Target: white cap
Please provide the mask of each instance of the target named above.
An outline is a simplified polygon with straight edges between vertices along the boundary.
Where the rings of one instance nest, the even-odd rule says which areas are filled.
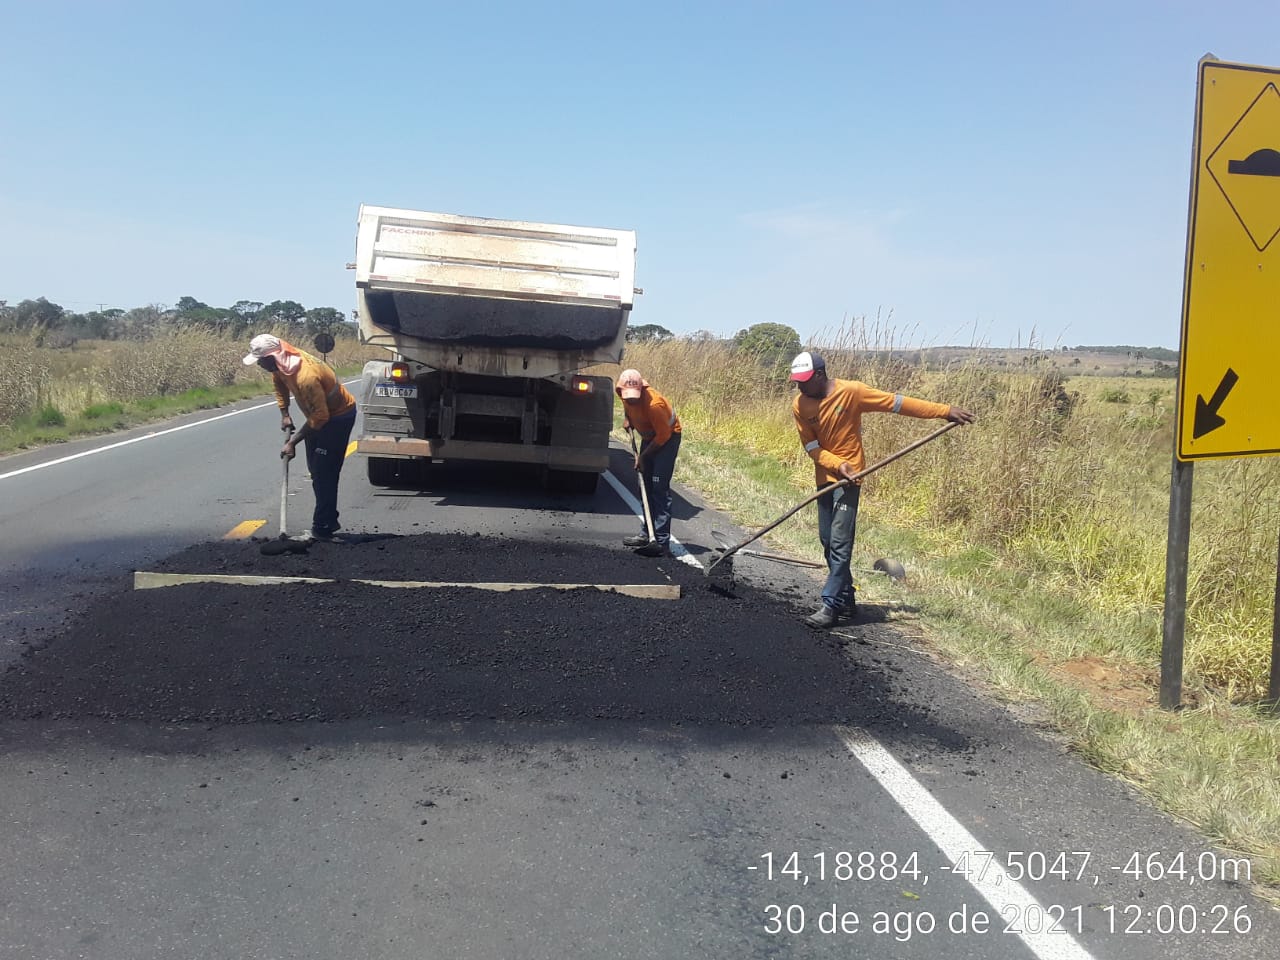
[[[244,365],[255,365],[258,360],[268,356],[276,356],[282,352],[282,342],[276,337],[270,334],[260,334],[252,339],[250,346],[250,353],[243,358]]]

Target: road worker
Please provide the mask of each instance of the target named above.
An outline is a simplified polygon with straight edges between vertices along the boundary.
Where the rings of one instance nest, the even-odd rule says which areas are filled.
[[[828,378],[824,358],[808,350],[797,355],[792,362],[790,378],[800,390],[793,401],[793,414],[803,447],[815,464],[815,478],[818,489],[840,480],[850,480],[866,466],[861,432],[863,412],[890,412],[918,418],[938,418],[962,425],[974,422],[973,414],[961,408],[881,391],[861,382]],[[855,481],[818,497],[819,534],[829,573],[822,591],[822,606],[804,621],[813,628],[831,628],[842,618],[851,618],[855,611],[855,589],[852,582],[851,564],[861,481]]]
[[[641,442],[635,458],[635,467],[647,495],[654,528],[624,539],[624,545],[639,548],[634,552],[645,557],[659,557],[669,555],[672,502],[670,487],[681,439],[682,427],[679,419],[669,402],[645,380],[636,369],[628,369],[621,372],[615,390],[624,402],[624,429],[638,433]]]
[[[339,478],[356,416],[356,401],[325,362],[270,334],[260,334],[251,340],[249,353],[242,359],[245,365],[256,365],[271,373],[278,406],[281,412],[281,429],[289,435],[281,450],[281,457],[293,460],[298,442],[304,442],[315,502],[310,535],[312,539],[332,541],[340,526],[337,505]],[[290,410],[291,395],[306,419],[302,427],[295,432]]]

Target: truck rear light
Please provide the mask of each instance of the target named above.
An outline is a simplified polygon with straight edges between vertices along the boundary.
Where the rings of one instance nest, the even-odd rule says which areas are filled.
[[[390,365],[389,370],[390,379],[397,382],[404,382],[410,380],[410,370],[408,364],[401,362],[395,362]]]
[[[578,377],[572,380],[570,384],[571,391],[582,394],[594,392],[594,383],[590,379]]]

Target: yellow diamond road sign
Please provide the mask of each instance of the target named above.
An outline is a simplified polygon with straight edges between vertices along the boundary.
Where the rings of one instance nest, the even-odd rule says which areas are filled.
[[[1177,454],[1181,460],[1280,453],[1280,419],[1272,412],[1280,374],[1280,70],[1204,59],[1200,67],[1181,338]]]

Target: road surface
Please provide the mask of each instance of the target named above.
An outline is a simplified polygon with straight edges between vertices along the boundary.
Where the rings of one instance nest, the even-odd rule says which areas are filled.
[[[1249,861],[1214,848],[951,675],[886,619],[872,586],[863,620],[830,637],[799,626],[818,588],[786,568],[743,559],[737,600],[708,590],[696,563],[729,521],[681,489],[674,530],[692,561],[639,562],[618,541],[637,528],[634,486],[622,449],[594,497],[555,497],[513,470],[447,471],[423,491],[370,488],[360,459],[349,462],[339,499],[348,543],[269,561],[248,541],[222,538],[256,520],[259,537],[276,533],[279,482],[277,418],[263,401],[0,460],[0,809],[0,958],[40,958],[938,957],[1042,958],[1273,957],[1280,938],[1276,912],[1248,891]],[[440,580],[441,565],[465,578],[679,585],[679,601],[640,600],[601,593],[394,592],[350,583],[364,573]],[[309,573],[337,581],[318,588],[199,586],[133,591],[134,570]],[[312,503],[298,461],[289,515],[304,524]]]

